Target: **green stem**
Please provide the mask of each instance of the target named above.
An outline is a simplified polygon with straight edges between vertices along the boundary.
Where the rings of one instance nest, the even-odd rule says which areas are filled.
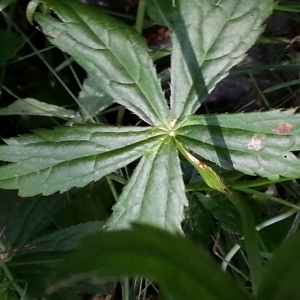
[[[6,276],[14,288],[15,290],[19,295],[23,299],[27,299],[27,298],[24,291],[15,281],[12,275],[6,265],[5,262],[4,263],[0,257],[0,265],[4,272]]]
[[[122,299],[125,300],[130,300],[130,296],[129,281],[128,277],[124,277],[122,281]]]
[[[288,218],[297,213],[298,213],[298,209],[293,208],[281,214],[264,221],[256,226],[256,230],[259,231],[267,227],[282,221]],[[242,247],[238,244],[235,244],[230,250],[227,254],[224,259],[224,261],[222,264],[222,270],[225,272],[229,263],[235,255],[240,249]],[[243,237],[240,239],[242,240],[245,238]]]
[[[248,72],[249,77],[251,78],[252,82],[260,97],[263,101],[266,107],[270,108],[270,104],[264,94],[260,88],[260,87],[251,72]]]
[[[107,176],[106,175],[106,179],[107,181],[109,186],[115,201],[117,202],[119,197],[119,196],[116,190],[111,178]]]
[[[226,193],[226,188],[222,180],[215,171],[208,166],[204,163],[200,161],[185,149],[185,148],[181,143],[176,140],[176,146],[177,148],[180,152],[193,166],[198,172],[202,178],[205,183],[211,188],[219,191],[222,193]]]
[[[125,112],[125,107],[120,107],[118,111],[117,116],[116,124],[118,125],[122,125]]]
[[[235,189],[240,188],[246,188],[257,187],[276,183],[288,181],[298,178],[281,178],[277,180],[270,180],[267,178],[259,178],[254,180],[249,180],[234,182],[226,182],[226,186],[231,187]],[[196,183],[194,184],[190,184],[186,185],[186,191],[203,190],[211,190],[210,186],[209,188],[205,183]]]
[[[250,272],[250,276],[254,295],[256,294],[262,273],[263,268],[259,245],[259,241],[256,229],[252,212],[246,201],[239,192],[232,189],[224,185],[224,180],[217,174],[211,169],[203,163],[199,161],[193,156],[177,141],[176,142],[177,148],[186,159],[194,166],[201,176],[204,181],[208,185],[213,189],[217,190],[223,193],[235,206],[239,212],[241,216],[243,227],[243,232],[245,239],[245,246],[248,258],[248,263]]]
[[[112,174],[107,175],[108,178],[114,181],[123,184],[121,185],[126,185],[128,183],[128,179],[127,181],[123,176],[117,175],[112,173]]]
[[[235,188],[235,189],[247,194],[250,194],[256,196],[256,199],[259,200],[270,200],[288,207],[294,208],[298,210],[300,210],[300,208],[298,205],[291,203],[290,202],[267,194],[250,188]]]
[[[262,261],[259,249],[259,242],[252,212],[246,201],[237,191],[230,190],[225,194],[228,198],[235,206],[238,210],[241,216],[242,220],[244,237],[245,237],[245,246],[248,258],[248,262],[249,266],[252,285],[254,295],[256,295],[260,281],[262,273],[263,268]]]
[[[135,29],[140,33],[142,32],[145,15],[146,9],[146,0],[140,0],[139,2],[137,14],[136,18]]]

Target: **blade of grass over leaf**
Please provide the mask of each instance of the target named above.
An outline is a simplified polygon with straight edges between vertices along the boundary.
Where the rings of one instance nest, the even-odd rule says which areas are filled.
[[[190,1],[178,0],[178,13],[174,15],[174,20],[172,30],[172,39],[171,86],[172,90],[171,97],[171,109],[175,117],[180,118],[194,113],[201,104],[206,98],[208,92],[211,92],[218,82],[228,74],[229,70],[243,59],[247,50],[251,47],[262,32],[262,24],[272,11],[274,4],[272,0],[254,0],[250,1],[246,0],[209,1],[191,0]]]
[[[229,300],[235,299],[244,300],[249,298],[245,292],[236,286],[232,280],[220,271],[206,253],[192,244],[181,236],[176,236],[162,230],[143,225],[135,225],[130,231],[126,230],[101,233],[85,239],[80,248],[67,259],[62,266],[58,267],[53,277],[52,284],[48,290],[52,292],[63,286],[67,286],[81,278],[95,276],[109,276],[140,275],[157,281],[173,299],[180,300],[184,299]]]
[[[63,127],[52,130],[44,130],[36,131],[34,135],[28,135],[18,138],[6,140],[7,146],[0,147],[0,156],[3,161],[14,162],[0,168],[0,187],[8,189],[18,189],[21,196],[32,196],[40,193],[47,195],[60,191],[61,192],[66,191],[73,187],[80,187],[84,186],[90,182],[98,180],[102,177],[126,165],[142,156],[145,151],[154,146],[157,142],[156,138],[162,132],[149,128],[102,126],[80,126],[78,127]]]
[[[300,150],[300,119],[298,114],[295,114],[295,110],[288,110],[284,111],[274,110],[273,111],[222,115],[196,116],[187,117],[179,126],[177,133],[177,138],[179,142],[202,157],[215,163],[225,169],[233,169],[251,175],[257,175],[268,178],[271,180],[277,180],[281,177],[294,178],[300,176],[300,161],[293,152]]]
[[[34,18],[39,24],[51,43],[70,55],[89,73],[94,80],[98,82],[99,86],[116,101],[132,111],[145,121],[152,125],[162,123],[168,124],[169,111],[151,59],[147,52],[146,43],[138,34],[134,29],[111,17],[97,9],[69,0],[62,1],[58,0],[47,0],[41,1],[50,7],[58,18],[46,14],[38,13],[34,13]]]
[[[256,295],[261,278],[263,269],[262,260],[260,253],[258,234],[257,233],[254,221],[253,214],[244,196],[240,193],[236,191],[232,190],[228,190],[226,194],[227,198],[233,203],[238,210],[241,216],[243,226],[243,230],[245,242],[245,246],[247,254],[248,260],[248,264],[250,272],[252,287],[254,295]]]
[[[300,288],[299,282],[300,282],[299,268],[300,268],[299,254],[300,248],[300,237],[299,232],[294,236],[293,236],[277,251],[267,267],[262,281],[259,288],[257,299],[262,300],[268,299],[277,300],[283,299],[296,300],[299,298]]]
[[[184,217],[184,208],[187,204],[187,199],[185,194],[184,187],[178,154],[173,141],[168,138],[158,146],[144,155],[131,178],[129,182],[126,186],[117,203],[113,209],[113,213],[106,225],[108,228],[117,229],[127,228],[133,222],[139,222],[161,227],[167,230],[181,232],[181,223]]]

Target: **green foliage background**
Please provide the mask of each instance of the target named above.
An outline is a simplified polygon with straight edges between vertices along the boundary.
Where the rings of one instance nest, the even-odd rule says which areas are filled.
[[[238,283],[250,284],[254,295],[258,299],[278,299],[283,292],[292,300],[298,295],[297,261],[294,255],[288,263],[286,257],[299,247],[297,237],[288,243],[265,271],[263,265],[264,252],[269,252],[257,232],[255,208],[249,201],[249,193],[263,198],[263,194],[253,187],[299,178],[300,168],[298,156],[300,121],[295,109],[233,114],[194,115],[213,89],[245,55],[263,31],[263,23],[276,5],[271,0],[183,1],[167,1],[160,4],[154,0],[147,0],[149,14],[157,23],[167,25],[172,34],[171,67],[170,71],[171,93],[168,104],[146,43],[136,30],[104,12],[70,0],[30,1],[27,12],[28,19],[37,23],[51,44],[65,52],[88,73],[77,101],[81,116],[73,110],[42,102],[32,98],[21,99],[0,110],[1,115],[15,114],[59,117],[69,120],[65,125],[52,129],[36,130],[33,134],[7,139],[0,149],[0,158],[3,163],[0,168],[0,188],[19,191],[19,197],[34,197],[23,202],[14,194],[3,190],[3,198],[13,198],[3,202],[4,210],[9,217],[2,216],[4,227],[1,243],[2,288],[6,298],[14,296],[13,289],[24,299],[42,295],[44,287],[49,284],[50,300],[75,294],[77,288],[93,290],[95,281],[102,283],[101,277],[136,275],[148,277],[159,282],[171,299],[193,298],[218,299],[248,299],[247,293],[217,269],[204,252],[189,243],[182,235],[187,215],[194,209],[186,193],[190,188],[205,220],[214,223],[208,213],[209,206],[197,192],[202,189],[213,190],[215,199],[221,195],[227,198],[224,215],[238,212],[242,222],[237,230],[241,238],[237,246],[243,248],[248,258],[242,260],[248,266],[235,273]],[[121,105],[139,117],[148,126],[115,126],[104,124],[90,124],[95,116],[113,103]],[[184,167],[191,173],[196,172],[198,181],[190,185],[185,184],[182,171]],[[70,251],[77,248],[82,238],[93,233],[97,234],[84,240],[83,244],[59,267],[58,262]],[[295,214],[300,207],[273,196],[274,201],[291,207],[287,214]],[[38,277],[54,268],[51,283],[46,280],[37,286]],[[273,272],[282,273],[284,261],[291,271],[286,277],[272,276]],[[255,180],[244,180],[244,175],[265,177]],[[17,48],[20,42],[16,37],[11,44],[12,48]],[[129,176],[127,167],[133,163],[135,169]],[[214,218],[222,220],[222,214],[215,212]],[[116,202],[110,214],[113,198]],[[279,289],[270,289],[275,283]],[[132,223],[148,224],[132,226]],[[25,278],[19,282],[13,278]],[[5,55],[7,61],[11,55]]]

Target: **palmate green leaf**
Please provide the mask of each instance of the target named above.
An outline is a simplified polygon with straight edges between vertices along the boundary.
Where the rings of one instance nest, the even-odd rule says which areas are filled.
[[[67,194],[59,195],[56,194],[48,197],[37,196],[27,199],[23,199],[17,196],[16,191],[8,191],[0,189],[0,222],[1,226],[0,245],[1,257],[13,279],[22,289],[24,286],[24,296],[26,293],[26,299],[40,299],[46,286],[46,275],[54,265],[57,265],[63,255],[76,247],[83,237],[100,231],[102,227],[102,222],[88,222],[53,232],[53,224],[57,225],[56,218],[57,213],[72,209],[68,205],[78,190],[74,189]],[[80,288],[77,286],[57,295],[52,295],[51,299],[77,299],[76,291]],[[1,283],[5,282],[5,278],[0,278],[0,297],[1,300],[4,292],[1,288]],[[59,297],[62,293],[66,297]]]
[[[183,145],[207,160],[211,161],[225,169],[233,169],[251,175],[257,175],[268,178],[271,180],[276,180],[282,177],[292,178],[300,176],[300,161],[293,152],[300,150],[300,119],[298,114],[295,114],[295,110],[288,110],[284,111],[274,110],[273,111],[261,112],[219,115],[197,116],[190,116],[181,122],[180,127],[177,131],[177,138]]]
[[[58,191],[62,192],[74,187],[81,187],[106,175],[128,164],[143,155],[143,153],[157,143],[156,137],[162,133],[154,128],[149,128],[102,126],[92,126],[63,127],[52,130],[44,130],[36,131],[34,135],[27,135],[17,138],[6,140],[7,146],[0,147],[0,160],[13,163],[0,167],[0,188],[13,189],[18,189],[21,196],[32,196],[41,193],[44,195],[48,195]]]
[[[27,253],[25,245],[29,244],[31,240],[35,238],[39,235],[51,225],[53,224],[53,220],[58,213],[65,207],[69,200],[65,195],[54,195],[47,197],[38,196],[28,199],[22,199],[18,197],[15,191],[10,191],[0,190],[0,220],[3,227],[0,237],[0,242],[5,248],[0,250],[6,250],[8,256],[16,254],[11,250],[13,249],[21,247],[21,252]],[[22,252],[22,247],[24,248]]]
[[[69,0],[46,0],[41,2],[50,7],[56,15],[56,17],[47,14],[35,13],[34,18],[39,24],[51,43],[72,56],[89,74],[99,84],[100,88],[113,98],[117,102],[125,106],[149,124],[167,123],[169,112],[153,63],[147,51],[146,43],[133,28],[111,17],[97,9]]]
[[[75,282],[84,277],[103,276],[128,276],[140,275],[155,280],[167,293],[170,299],[179,300],[185,299],[228,300],[237,299],[242,300],[249,299],[246,293],[237,286],[232,280],[219,270],[215,264],[203,250],[196,247],[183,237],[179,235],[173,235],[163,230],[143,225],[136,225],[130,230],[126,230],[100,233],[85,239],[80,247],[67,258],[64,263],[55,270],[51,286],[47,289],[51,292]]]
[[[113,229],[127,228],[133,222],[147,223],[171,231],[181,231],[181,223],[184,217],[184,207],[187,203],[178,154],[174,143],[171,139],[167,139],[154,149],[145,154],[139,163],[114,208],[112,215],[106,224],[107,227]]]
[[[270,14],[274,5],[272,0],[204,0],[176,0],[179,10],[174,19],[172,31],[172,50],[171,73],[171,110],[174,116],[178,118],[193,114],[203,101],[206,99],[207,93],[211,91],[219,81],[227,75],[230,69],[244,58],[245,53],[254,43],[262,31],[262,24]]]
[[[274,256],[266,267],[266,269],[258,291],[257,300],[263,300],[267,299],[278,300],[282,299],[293,300],[298,300],[300,292],[300,275],[299,271],[300,265],[299,255],[300,247],[300,237],[299,232],[294,236],[293,236],[276,252],[275,252]]]

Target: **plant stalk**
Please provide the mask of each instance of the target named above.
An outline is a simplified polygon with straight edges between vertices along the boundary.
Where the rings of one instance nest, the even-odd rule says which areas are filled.
[[[231,190],[227,190],[229,191],[225,194],[229,200],[233,203],[238,210],[241,216],[243,226],[243,230],[245,241],[245,246],[248,258],[248,262],[250,271],[251,283],[252,281],[253,294],[256,295],[262,274],[263,268],[262,261],[259,249],[259,242],[256,229],[252,212],[249,206],[244,198],[237,191]]]
[[[146,0],[140,0],[139,2],[137,14],[136,18],[135,29],[140,33],[142,32],[146,9]]]
[[[211,169],[211,174],[213,174],[211,182],[206,181],[205,183],[208,184],[214,182],[210,187],[217,190],[221,192],[232,202],[239,212],[241,216],[243,227],[243,232],[245,239],[245,246],[247,254],[251,281],[254,295],[256,295],[262,272],[263,267],[260,253],[258,236],[256,229],[252,212],[250,208],[245,200],[238,191],[236,191],[224,185],[224,180]],[[188,152],[180,143],[176,141],[177,148],[181,153],[197,170],[204,181],[206,180],[203,175],[207,175],[203,171],[197,164],[193,158]]]

